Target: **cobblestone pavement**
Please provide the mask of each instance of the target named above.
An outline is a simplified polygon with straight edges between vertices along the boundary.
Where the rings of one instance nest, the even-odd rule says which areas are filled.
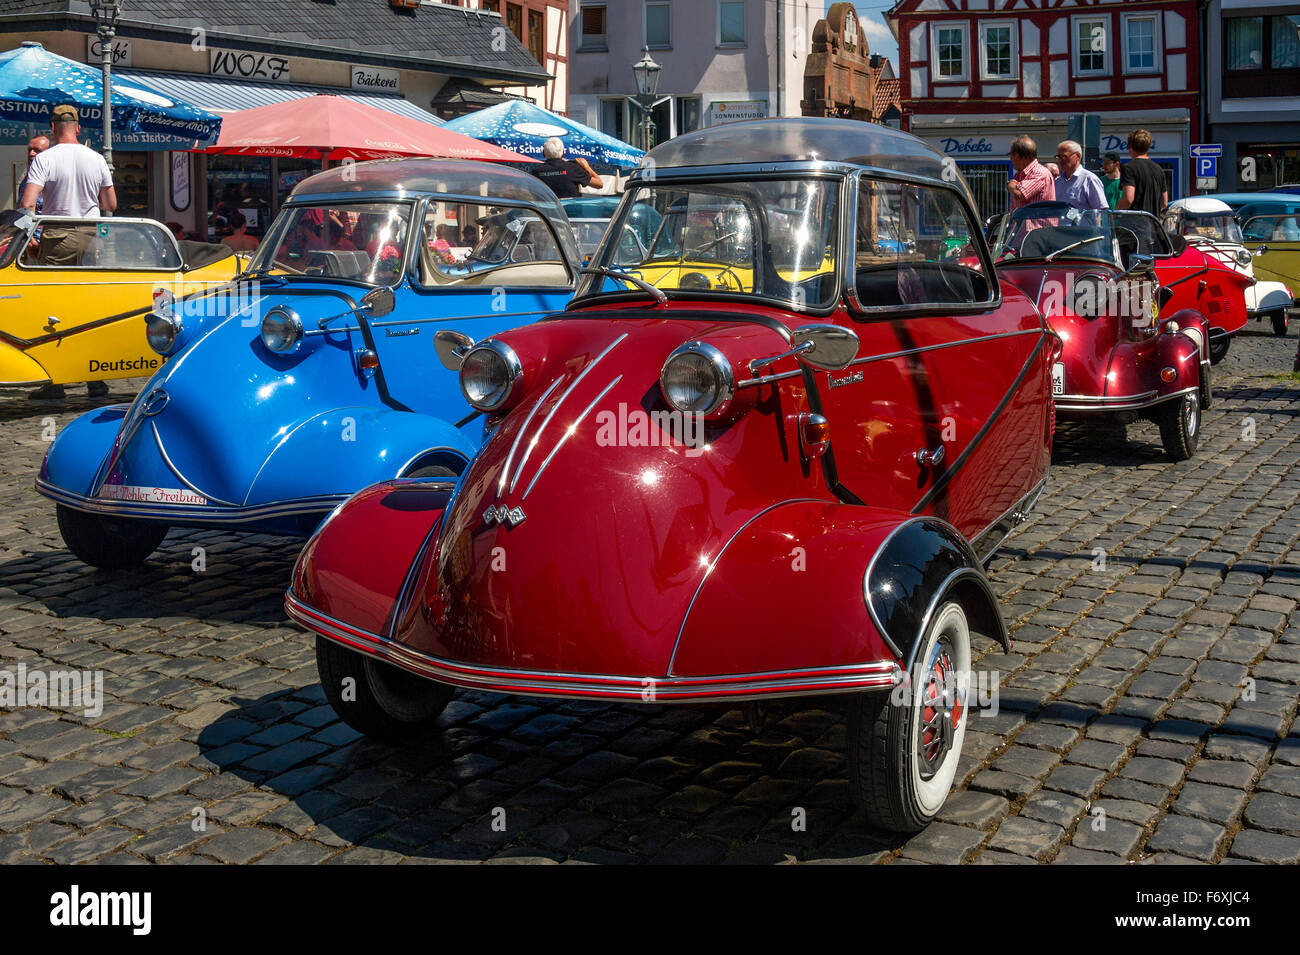
[[[979,666],[1000,677],[1000,710],[973,718],[957,786],[938,822],[910,839],[871,831],[851,808],[844,774],[844,720],[832,701],[781,705],[756,733],[738,711],[546,702],[462,692],[443,715],[441,733],[417,748],[392,749],[360,739],[323,704],[310,637],[285,623],[280,600],[299,542],[274,538],[174,531],[144,570],[119,575],[90,571],[62,548],[50,505],[31,490],[48,435],[91,406],[85,397],[39,407],[15,390],[0,391],[0,668],[103,670],[105,705],[99,716],[29,707],[0,712],[0,862],[438,862],[442,861],[873,862],[1300,862],[1300,728],[1294,723],[1300,682],[1300,509],[1300,382],[1268,373],[1290,371],[1296,333],[1285,339],[1246,334],[1216,371],[1217,404],[1206,416],[1199,454],[1181,465],[1163,458],[1154,425],[1136,424],[1118,432],[1062,427],[1051,480],[1036,514],[993,563],[993,577],[1016,646],[1011,654],[986,651]],[[194,547],[206,549],[206,571],[193,570]],[[114,383],[116,402],[141,383]]]

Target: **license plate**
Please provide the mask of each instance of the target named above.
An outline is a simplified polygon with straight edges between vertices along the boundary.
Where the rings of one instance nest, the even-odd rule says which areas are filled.
[[[1053,364],[1052,373],[1052,392],[1055,397],[1065,393],[1064,384],[1064,366],[1062,362],[1058,362]]]

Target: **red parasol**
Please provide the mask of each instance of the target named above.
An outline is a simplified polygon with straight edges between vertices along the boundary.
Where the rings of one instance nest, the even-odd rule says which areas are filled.
[[[536,160],[443,128],[332,95],[320,95],[224,114],[219,141],[202,152],[226,154],[357,161],[412,156],[466,159],[521,163]]]

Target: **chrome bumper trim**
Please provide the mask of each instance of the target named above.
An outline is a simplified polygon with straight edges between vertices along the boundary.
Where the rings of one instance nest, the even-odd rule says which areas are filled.
[[[285,594],[285,610],[290,619],[307,629],[353,650],[365,652],[421,676],[453,686],[511,694],[648,703],[691,703],[836,694],[871,689],[889,689],[902,679],[902,668],[893,660],[874,661],[858,665],[698,677],[665,677],[567,673],[480,666],[439,658],[350,625],[310,608],[290,591]]]
[[[110,516],[174,522],[222,524],[243,524],[283,517],[313,514],[324,515],[352,495],[342,493],[248,507],[213,507],[198,505],[172,505],[94,498],[71,492],[38,478],[35,483],[35,490],[44,496],[79,511]]]
[[[1061,395],[1055,397],[1055,407],[1058,412],[1067,411],[1105,412],[1120,410],[1134,410],[1154,406],[1169,400],[1198,390],[1195,386],[1161,395],[1154,391],[1138,395],[1107,397],[1096,397],[1077,395]]]

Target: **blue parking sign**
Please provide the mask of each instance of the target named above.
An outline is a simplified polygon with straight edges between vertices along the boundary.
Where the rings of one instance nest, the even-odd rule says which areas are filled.
[[[1209,177],[1217,177],[1217,157],[1213,156],[1202,156],[1196,158],[1196,175],[1198,178]]]

